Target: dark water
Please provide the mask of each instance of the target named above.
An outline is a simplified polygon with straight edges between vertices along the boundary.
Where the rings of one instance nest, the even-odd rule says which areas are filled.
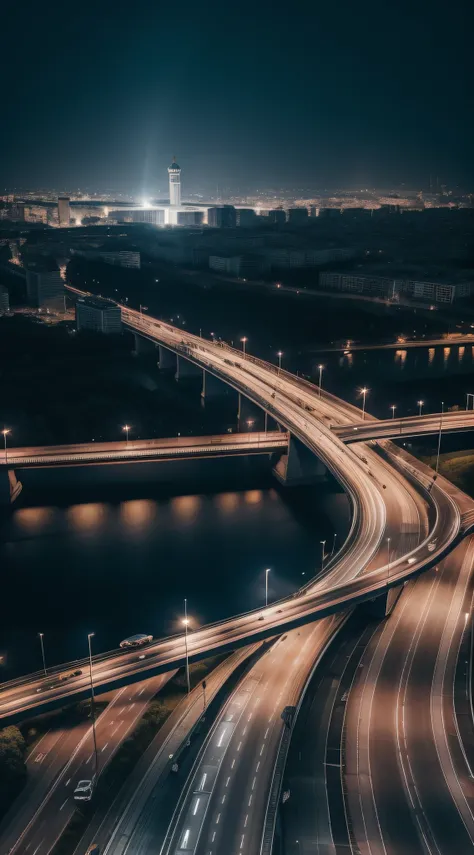
[[[158,636],[178,631],[185,596],[194,626],[245,611],[264,603],[265,568],[270,566],[269,597],[274,598],[290,593],[320,567],[321,538],[332,544],[333,530],[331,519],[337,516],[341,542],[347,509],[345,497],[331,488],[279,488],[268,473],[256,471],[253,476],[240,474],[241,460],[224,461],[227,468],[212,484],[207,467],[192,491],[183,486],[183,495],[166,495],[167,486],[123,485],[107,497],[99,487],[89,486],[87,502],[73,500],[74,489],[61,501],[51,493],[34,505],[15,508],[0,525],[0,565],[2,569],[2,618],[0,653],[5,655],[4,678],[40,667],[40,650],[36,633],[44,632],[48,662],[86,655],[86,634],[94,630],[96,652],[114,647],[127,635],[142,631]]]

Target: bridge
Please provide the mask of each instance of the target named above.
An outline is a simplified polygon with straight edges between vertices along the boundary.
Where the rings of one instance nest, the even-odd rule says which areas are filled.
[[[237,433],[196,437],[160,438],[148,440],[142,440],[62,445],[9,448],[0,460],[0,469],[23,469],[62,466],[78,466],[98,464],[142,462],[158,460],[186,459],[191,458],[257,454],[287,451],[289,438],[287,433],[274,430],[267,432]]]
[[[474,410],[446,412],[410,417],[382,420],[366,420],[355,423],[349,426],[333,426],[334,433],[346,443],[383,439],[397,439],[401,437],[412,437],[437,434],[441,432],[466,432],[474,430]]]
[[[329,469],[345,488],[352,504],[353,520],[348,537],[338,553],[326,563],[324,576],[315,579],[293,596],[274,605],[196,630],[189,638],[190,660],[196,661],[216,652],[232,649],[323,617],[362,601],[383,596],[386,610],[390,608],[390,594],[412,576],[436,564],[467,532],[472,524],[474,503],[442,477],[435,479],[430,469],[384,440],[377,450],[366,444],[363,456],[347,447],[334,432],[334,425],[353,426],[361,422],[361,411],[311,384],[254,357],[246,356],[222,343],[210,342],[128,308],[122,308],[123,322],[136,334],[165,349],[176,358],[188,361],[205,374],[226,383],[260,407],[291,434],[290,448],[295,440]],[[0,717],[13,720],[87,695],[88,678],[80,663],[69,663],[45,675],[31,675],[3,685],[0,695]],[[112,651],[93,660],[93,682],[104,690],[185,664],[185,637],[179,635],[155,642],[147,648],[144,660],[135,652]],[[421,526],[418,502],[420,493],[429,510],[430,524],[426,533]],[[394,546],[387,551],[387,537]]]
[[[339,352],[347,352],[381,350],[401,350],[425,347],[442,347],[463,346],[467,344],[474,345],[474,333],[468,333],[451,337],[437,337],[421,339],[400,339],[394,342],[389,342],[377,344],[355,344],[349,340],[343,345],[318,348],[316,352],[320,353]]]

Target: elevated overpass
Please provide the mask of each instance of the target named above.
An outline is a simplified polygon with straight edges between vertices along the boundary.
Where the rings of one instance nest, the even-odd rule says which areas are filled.
[[[434,479],[431,470],[386,443],[381,456],[367,444],[363,457],[345,445],[328,424],[350,425],[361,421],[360,410],[302,380],[263,361],[242,354],[224,344],[207,341],[129,309],[122,308],[123,322],[134,332],[228,384],[262,408],[324,463],[345,488],[352,504],[353,518],[348,538],[337,554],[326,565],[326,574],[289,598],[271,606],[199,629],[189,637],[190,659],[197,660],[216,652],[234,648],[327,615],[361,601],[376,598],[439,561],[467,531],[473,503],[442,478]],[[0,693],[0,717],[13,719],[61,705],[88,693],[88,678],[80,663],[71,663],[53,671],[48,677],[33,675],[5,684]],[[94,683],[103,691],[185,663],[185,639],[180,635],[151,644],[142,660],[137,652],[114,651],[95,658],[93,664]],[[431,523],[428,534],[422,528],[417,508],[418,493],[429,506]],[[387,554],[386,542],[388,533],[393,545]]]
[[[62,466],[80,466],[97,464],[143,462],[150,461],[255,454],[267,454],[278,451],[283,452],[287,450],[289,438],[287,433],[274,430],[267,432],[236,433],[196,437],[161,438],[148,440],[75,444],[67,445],[10,448],[0,457],[0,468],[18,470],[23,469]]]
[[[333,428],[335,434],[346,443],[385,439],[397,439],[401,437],[412,437],[442,433],[474,431],[474,411],[460,411],[439,413],[403,418],[380,420],[371,420],[360,421],[351,425],[340,426],[336,425]]]

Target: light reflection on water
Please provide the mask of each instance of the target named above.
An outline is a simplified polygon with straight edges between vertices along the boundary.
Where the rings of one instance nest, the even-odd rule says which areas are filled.
[[[325,515],[325,509],[346,498],[338,492],[330,500],[317,490],[287,491],[270,487],[157,498],[103,501],[60,506],[18,507],[0,521],[0,558],[4,602],[21,603],[21,609],[4,610],[0,627],[0,650],[8,655],[8,672],[1,676],[9,677],[40,667],[36,632],[43,631],[51,663],[82,656],[86,653],[87,633],[94,630],[97,652],[113,648],[125,636],[142,631],[158,636],[168,634],[181,611],[183,598],[187,596],[189,611],[202,622],[209,622],[262,605],[265,596],[264,567],[272,567],[269,592],[270,600],[290,594],[300,583],[303,571],[307,577],[318,569],[319,540],[332,537],[332,527]]]

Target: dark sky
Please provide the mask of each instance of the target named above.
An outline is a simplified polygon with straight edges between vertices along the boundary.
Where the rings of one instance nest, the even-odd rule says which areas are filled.
[[[166,188],[165,168],[175,153],[181,166],[184,189],[211,191],[217,187],[314,187],[406,184],[428,187],[430,172],[443,183],[474,186],[474,115],[471,0],[195,0],[82,1],[12,2],[1,17],[1,41],[3,106],[0,122],[0,188],[33,186],[144,189]]]

